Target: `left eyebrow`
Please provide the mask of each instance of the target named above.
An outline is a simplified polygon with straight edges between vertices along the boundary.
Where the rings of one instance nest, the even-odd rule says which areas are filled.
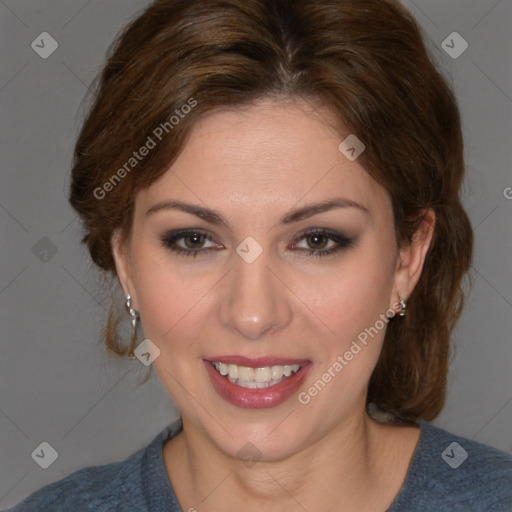
[[[344,198],[334,198],[321,202],[308,204],[300,208],[290,211],[281,218],[279,222],[282,224],[288,224],[299,221],[329,210],[337,208],[355,208],[369,215],[369,210],[364,206],[352,200]],[[230,224],[219,212],[199,205],[173,200],[165,200],[149,208],[145,215],[148,216],[159,211],[177,209],[196,216],[212,224],[217,225],[221,224],[230,229]]]
[[[355,208],[369,215],[369,210],[362,205],[352,200],[344,198],[334,198],[318,203],[313,203],[292,211],[285,215],[279,222],[283,224],[287,224],[308,218],[316,214],[336,208]]]

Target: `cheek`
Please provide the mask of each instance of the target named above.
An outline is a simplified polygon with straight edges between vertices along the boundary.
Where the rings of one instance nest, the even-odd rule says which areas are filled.
[[[388,310],[391,293],[393,286],[393,263],[392,258],[382,256],[378,250],[367,247],[352,254],[331,274],[322,278],[313,288],[304,289],[303,296],[307,304],[313,304],[312,308],[324,322],[331,332],[343,343],[351,340],[366,328],[373,326],[378,318]]]
[[[145,335],[160,347],[175,338],[183,339],[184,333],[189,338],[193,337],[195,328],[199,329],[202,305],[209,280],[206,276],[204,280],[183,279],[172,264],[171,260],[161,255],[161,248],[157,252],[151,248],[140,252],[133,257],[135,272],[135,285],[137,292],[137,302]],[[188,349],[192,348],[187,344]]]
[[[381,244],[374,243],[348,257],[331,278],[324,281],[323,289],[316,288],[311,292],[308,300],[315,301],[316,306],[315,311],[329,329],[318,344],[323,348],[316,352],[317,362],[311,382],[331,382],[328,393],[324,393],[317,403],[327,405],[335,397],[348,408],[364,391],[379,357],[388,322],[386,316],[393,284],[393,259],[380,250]],[[311,393],[317,393],[316,387]]]

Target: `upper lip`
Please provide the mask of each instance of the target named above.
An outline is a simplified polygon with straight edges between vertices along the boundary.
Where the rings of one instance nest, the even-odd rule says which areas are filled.
[[[303,365],[310,361],[306,359],[287,358],[270,356],[253,358],[237,355],[220,355],[208,358],[207,361],[212,362],[219,362],[227,364],[234,364],[238,366],[243,366],[255,368],[278,365],[291,365],[296,364]]]

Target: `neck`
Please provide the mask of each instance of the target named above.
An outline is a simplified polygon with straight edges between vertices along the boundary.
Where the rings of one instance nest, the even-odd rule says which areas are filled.
[[[164,445],[164,457],[168,474],[183,510],[213,511],[238,510],[252,511],[261,510],[322,510],[385,510],[384,505],[390,505],[402,483],[419,434],[402,427],[392,427],[376,423],[362,409],[340,424],[317,442],[302,449],[281,460],[247,462],[229,456],[216,447],[205,434],[183,417],[183,432]],[[410,443],[400,447],[401,442],[394,433],[402,434],[408,430]]]

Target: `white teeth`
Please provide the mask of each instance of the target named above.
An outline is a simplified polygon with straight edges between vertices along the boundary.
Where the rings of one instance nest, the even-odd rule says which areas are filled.
[[[229,376],[231,379],[235,379],[238,378],[238,366],[231,364],[229,365],[228,366],[228,370]],[[218,362],[217,364],[219,364]]]
[[[211,363],[221,375],[225,376],[231,382],[243,387],[251,389],[262,388],[266,388],[277,384],[286,378],[298,372],[301,367],[299,364],[287,365],[278,365],[255,368],[217,362]]]
[[[240,381],[254,381],[254,373],[255,375],[254,369],[249,367],[239,366],[238,369],[238,377]]]
[[[255,369],[255,381],[260,383],[269,382],[271,379],[271,371],[270,367],[261,367],[263,368],[259,368]]]
[[[277,380],[282,378],[283,374],[283,367],[281,366],[272,366],[270,370],[271,370],[271,378]]]
[[[251,389],[260,388],[258,389],[267,388],[273,386],[281,382],[283,380],[273,380],[269,382],[242,381],[238,379],[234,379],[228,378],[229,381],[239,386]]]

